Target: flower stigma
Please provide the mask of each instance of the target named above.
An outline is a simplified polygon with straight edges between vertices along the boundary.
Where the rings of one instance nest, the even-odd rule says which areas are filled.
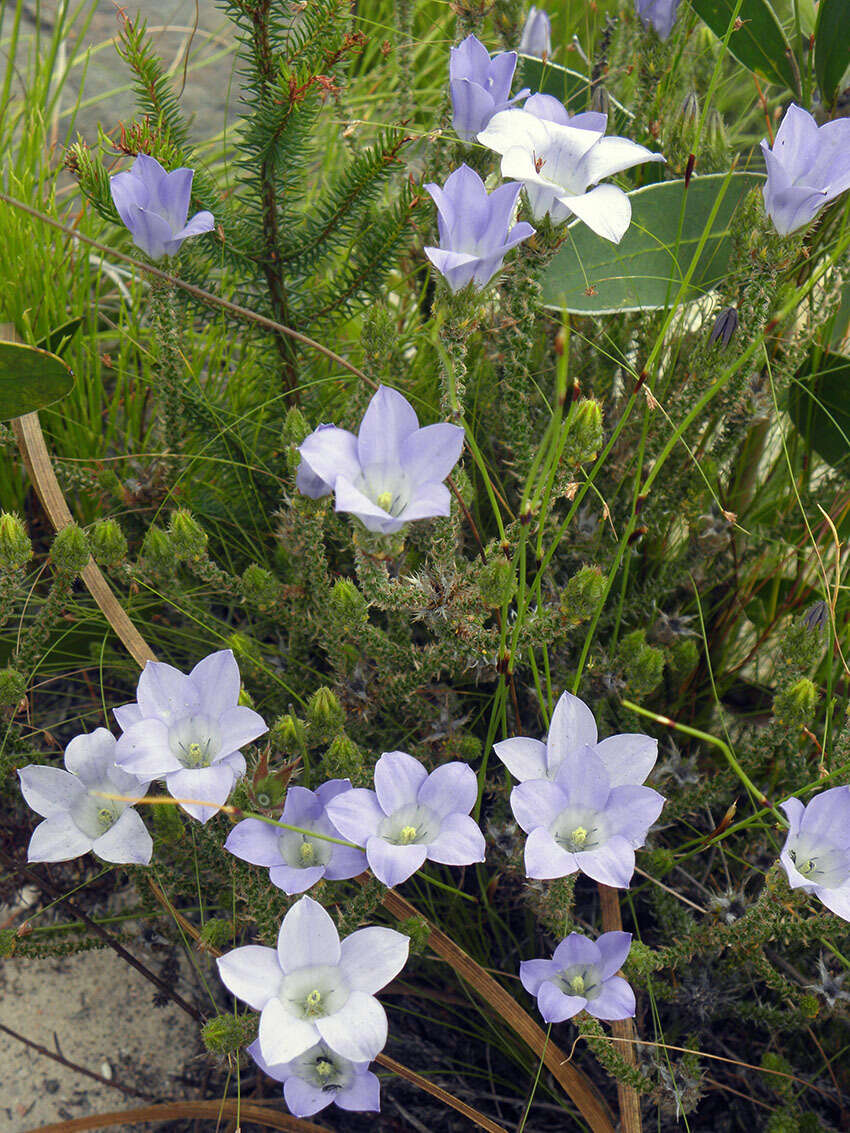
[[[399,845],[408,845],[414,842],[417,835],[416,827],[409,825],[402,827],[399,837]]]
[[[305,999],[305,1013],[308,1017],[314,1015],[318,1015],[323,1013],[322,1002],[322,993],[317,989],[313,989],[307,995]]]
[[[570,987],[576,995],[582,995],[585,990],[585,980],[581,974],[576,974],[570,981]]]
[[[315,850],[312,844],[305,839],[302,842],[299,849],[300,860],[306,865],[310,864],[314,861],[315,855]]]

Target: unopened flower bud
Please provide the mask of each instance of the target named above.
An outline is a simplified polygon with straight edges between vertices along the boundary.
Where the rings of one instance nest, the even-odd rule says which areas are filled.
[[[340,732],[331,742],[322,761],[323,770],[330,778],[348,778],[354,786],[365,786],[368,779],[364,764],[363,755],[356,743],[345,732]]]
[[[594,459],[602,443],[603,436],[602,409],[600,403],[593,399],[581,399],[565,425],[569,432],[564,451],[564,460],[571,464],[580,464]]]
[[[280,585],[278,581],[270,571],[254,563],[249,565],[242,574],[241,580],[243,593],[246,600],[263,612],[271,610],[277,602],[280,592]]]
[[[200,931],[198,939],[198,949],[217,952],[225,945],[232,943],[234,930],[233,922],[227,919],[214,917],[206,921]]]
[[[14,708],[25,698],[27,688],[26,681],[22,674],[10,667],[0,670],[0,708]]]
[[[425,953],[431,933],[431,927],[425,919],[420,917],[412,917],[399,922],[397,926],[398,930],[408,937],[410,941],[409,951],[410,955],[421,955]]]
[[[0,570],[10,571],[19,569],[26,565],[33,553],[32,546],[20,517],[13,513],[3,512],[0,516]]]
[[[76,523],[72,523],[57,532],[51,547],[51,558],[58,569],[71,574],[79,574],[89,561],[90,553],[88,541],[82,529]]]
[[[512,598],[516,588],[516,578],[514,569],[511,563],[500,554],[490,559],[481,569],[478,578],[479,590],[484,604],[489,608],[503,607]]]
[[[254,1015],[237,1016],[232,1014],[222,1014],[206,1022],[201,1030],[202,1040],[209,1053],[221,1057],[237,1051],[251,1041],[255,1036],[259,1019]]]
[[[633,695],[638,697],[650,694],[657,688],[662,679],[664,664],[664,655],[661,650],[646,643],[644,630],[636,630],[621,639],[618,656],[629,689]]]
[[[778,693],[774,700],[773,711],[776,718],[783,724],[793,727],[801,727],[809,723],[813,718],[817,709],[818,692],[812,681],[805,677],[798,680]]]
[[[595,612],[602,600],[607,580],[597,565],[588,565],[579,569],[568,581],[561,596],[559,605],[562,616],[568,625],[572,627],[578,626]]]
[[[282,442],[287,447],[299,445],[311,433],[311,429],[305,417],[298,407],[294,406],[289,409],[285,418],[281,436]]]
[[[345,719],[345,713],[335,693],[327,687],[319,687],[309,699],[305,715],[310,728],[310,740],[329,741],[342,729]]]
[[[802,617],[802,621],[808,630],[815,632],[821,632],[825,627],[829,620],[829,609],[825,601],[820,600],[812,605]]]
[[[169,531],[175,555],[181,560],[196,561],[202,558],[206,553],[208,536],[187,509],[179,509],[172,514]]]
[[[127,541],[118,523],[114,519],[96,520],[89,537],[93,556],[98,564],[105,567],[111,567],[117,565],[125,559],[128,550]]]
[[[734,306],[729,306],[722,309],[718,314],[709,337],[709,344],[720,342],[724,349],[728,346],[737,328],[739,320],[737,310]]]
[[[144,563],[148,568],[158,573],[164,572],[174,565],[175,558],[170,539],[164,530],[156,524],[151,524],[144,537],[141,552],[141,556]]]
[[[302,754],[306,739],[304,724],[296,717],[290,714],[285,714],[277,719],[273,724],[270,730],[270,739],[274,750],[285,756],[292,756]]]
[[[366,601],[357,587],[349,578],[339,578],[335,583],[331,591],[330,599],[333,610],[345,624],[351,627],[361,626],[366,620]]]

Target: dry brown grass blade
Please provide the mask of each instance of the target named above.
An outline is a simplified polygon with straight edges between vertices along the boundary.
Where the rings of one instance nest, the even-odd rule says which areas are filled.
[[[634,1088],[621,1081],[617,1085],[622,1133],[642,1133],[642,1125],[639,1096]],[[603,932],[622,931],[622,921],[618,891],[606,885],[599,883],[598,888],[600,898]],[[637,1062],[634,1042],[638,1036],[632,1019],[613,1021],[611,1025],[614,1036],[626,1040],[621,1049],[622,1056],[629,1065],[636,1066]]]
[[[66,1120],[37,1127],[26,1133],[80,1133],[122,1125],[150,1122],[162,1122],[174,1119],[197,1118],[216,1122],[221,1118],[235,1119],[238,1115],[240,1121],[251,1122],[287,1133],[329,1133],[327,1127],[293,1117],[285,1113],[244,1101],[239,1105],[235,1099],[203,1101],[178,1101]]]
[[[54,472],[37,413],[34,412],[15,419],[11,423],[21,455],[33,485],[53,527],[57,532],[73,522],[69,507]],[[91,558],[82,572],[82,579],[110,625],[139,666],[143,668],[147,660],[156,659],[154,654],[115,597],[108,583]],[[17,342],[21,341],[13,325],[0,323],[0,336],[4,341]]]
[[[545,1065],[564,1089],[594,1133],[614,1133],[614,1126],[606,1105],[584,1074],[570,1064],[564,1052],[549,1039],[544,1032],[503,987],[447,936],[428,922],[417,909],[393,890],[389,890],[383,900],[384,906],[401,921],[413,918],[427,921],[430,931],[429,946],[452,967],[535,1053],[542,1058]]]

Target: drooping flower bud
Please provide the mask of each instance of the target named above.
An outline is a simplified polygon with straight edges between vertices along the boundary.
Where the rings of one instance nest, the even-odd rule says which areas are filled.
[[[141,555],[144,564],[150,569],[157,573],[161,573],[172,567],[175,561],[175,557],[170,538],[162,528],[155,524],[151,524],[143,539]]]
[[[774,699],[773,712],[777,719],[782,723],[791,726],[801,727],[812,720],[816,712],[818,697],[818,692],[814,684],[809,678],[803,677],[778,693]]]
[[[618,658],[622,666],[627,685],[634,696],[638,697],[648,695],[656,689],[661,681],[664,665],[664,653],[659,649],[647,644],[645,630],[639,629],[622,637],[618,651]]]
[[[718,314],[709,337],[709,344],[720,342],[723,349],[728,346],[736,330],[739,322],[737,310],[734,306],[729,306],[722,309]]]
[[[285,714],[277,719],[272,725],[270,731],[270,740],[275,751],[285,756],[292,756],[302,754],[306,739],[304,724],[296,717],[291,714]]]
[[[338,578],[331,591],[330,599],[333,610],[346,625],[352,628],[362,625],[366,616],[366,601],[357,587],[349,578]]]
[[[335,693],[330,689],[323,686],[316,690],[309,699],[305,715],[310,728],[310,739],[330,741],[343,727],[345,719],[345,713]]]
[[[252,562],[244,571],[241,580],[243,592],[246,600],[263,612],[270,611],[276,604],[280,591],[280,584],[271,572]]]

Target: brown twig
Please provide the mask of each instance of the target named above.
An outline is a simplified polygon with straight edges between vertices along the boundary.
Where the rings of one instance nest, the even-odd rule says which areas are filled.
[[[618,1081],[617,1085],[622,1133],[642,1133],[642,1126],[639,1097],[637,1091],[627,1083]],[[598,888],[600,900],[603,932],[622,931],[622,922],[618,890],[603,884],[599,883]],[[636,1035],[633,1019],[614,1020],[611,1025],[614,1036],[627,1041],[622,1045],[622,1053],[624,1061],[631,1066],[636,1066],[637,1062],[634,1042]]]
[[[491,1133],[507,1133],[504,1127],[493,1121],[459,1099],[410,1069],[386,1055],[378,1054],[376,1061],[397,1075],[426,1092],[467,1117],[479,1127]]]
[[[87,1133],[92,1130],[117,1126],[193,1118],[205,1118],[209,1121],[217,1121],[223,1116],[229,1118],[238,1116],[241,1121],[250,1122],[289,1133],[328,1133],[327,1127],[318,1125],[276,1110],[248,1102],[239,1102],[234,1099],[204,1101],[178,1101],[123,1111],[116,1111],[68,1120],[37,1127],[27,1133]]]

